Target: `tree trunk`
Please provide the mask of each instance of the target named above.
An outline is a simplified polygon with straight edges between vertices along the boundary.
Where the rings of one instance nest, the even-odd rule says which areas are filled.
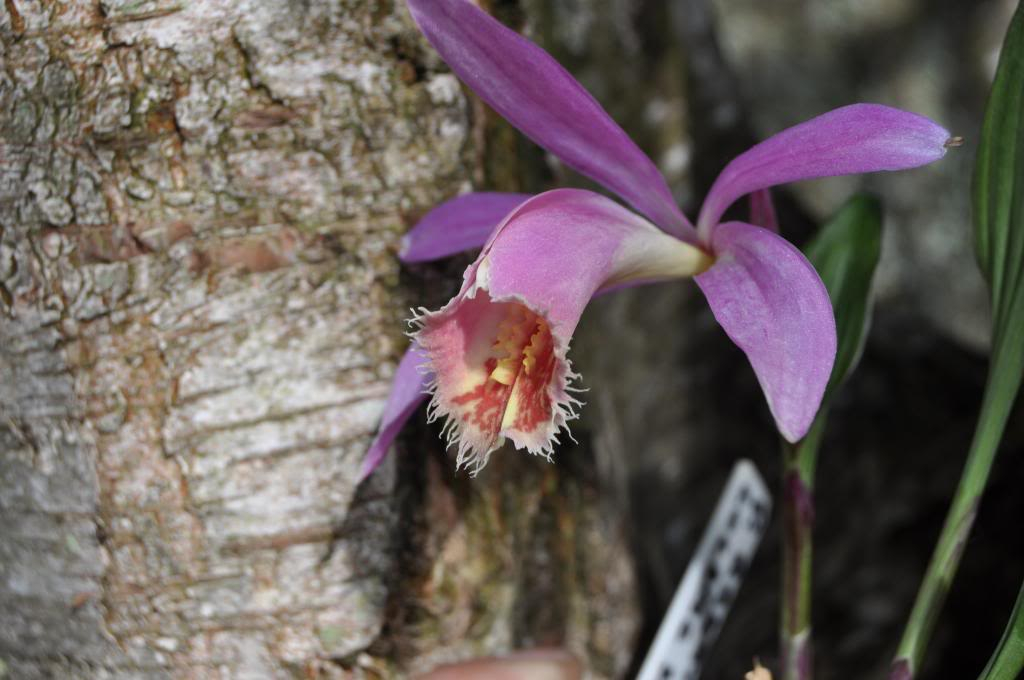
[[[400,233],[430,206],[483,179],[494,134],[508,135],[472,103],[414,28],[401,1],[190,0],[186,2],[5,0],[0,16],[0,355],[0,677],[176,677],[273,678],[403,676],[446,660],[543,644],[568,645],[598,677],[619,675],[629,662],[636,623],[632,572],[615,510],[600,498],[587,442],[552,466],[523,454],[499,454],[477,481],[454,476],[432,429],[421,424],[399,445],[401,455],[357,489],[358,468],[381,411],[395,361],[405,347],[401,320],[409,304],[441,301],[457,283],[458,266],[419,267],[402,286],[395,254]]]

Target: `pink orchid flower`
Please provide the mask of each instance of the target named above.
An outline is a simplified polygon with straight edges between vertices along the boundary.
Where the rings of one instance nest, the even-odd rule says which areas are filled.
[[[575,376],[567,356],[571,336],[587,303],[597,294],[625,286],[693,276],[725,332],[747,355],[781,435],[793,443],[805,435],[818,409],[836,356],[836,331],[830,299],[817,273],[801,252],[778,235],[767,187],[813,178],[919,167],[944,156],[950,133],[925,117],[885,106],[861,103],[840,108],[777,134],[730,161],[711,188],[694,226],[680,211],[658,169],[583,87],[546,52],[465,0],[407,0],[413,17],[425,36],[463,82],[510,123],[569,166],[615,193],[639,213],[591,191],[560,189],[532,197],[520,194],[472,193],[448,201],[427,214],[405,237],[400,257],[405,263],[431,260],[483,245],[480,255],[466,271],[461,291],[438,312],[422,311],[415,319],[414,344],[399,366],[378,434],[363,463],[364,477],[379,464],[402,425],[430,393],[430,418],[447,417],[445,434],[458,451],[457,465],[479,469],[505,438],[535,454],[551,455],[557,434],[575,414],[570,383]],[[720,221],[730,204],[750,194],[754,224]]]

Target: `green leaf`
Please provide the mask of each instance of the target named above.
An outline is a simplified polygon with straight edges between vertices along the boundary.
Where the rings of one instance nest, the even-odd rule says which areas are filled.
[[[1024,588],[1022,588],[1011,616],[1010,621],[996,650],[985,669],[980,677],[981,680],[1014,680],[1019,678],[1024,667]]]
[[[1024,267],[1024,7],[1019,5],[1008,30],[986,108],[973,183],[973,206],[975,249],[978,263],[990,287],[993,315],[992,349],[988,377],[977,427],[962,476],[897,651],[894,667],[905,667],[914,675],[919,668],[944,601],[955,576],[995,459],[1024,371],[1024,281],[1021,274]],[[990,676],[994,678],[1015,678],[1015,674]],[[1013,617],[1019,617],[1020,601]]]
[[[990,287],[993,312],[993,333],[989,388],[983,408],[983,418],[991,411],[995,425],[984,443],[993,449],[998,446],[1006,420],[1020,387],[1024,366],[1024,271],[1024,5],[1019,5],[1008,30],[987,105],[974,175],[973,200],[976,257]],[[1022,587],[1009,622],[997,649],[981,676],[982,680],[1014,680],[1024,671],[1024,591]],[[965,472],[965,482],[983,488],[986,475],[973,475],[981,481],[972,480]]]
[[[881,207],[877,198],[859,194],[848,201],[805,248],[805,253],[820,275],[830,295],[837,324],[837,355],[825,397],[826,401],[853,370],[862,352],[870,320],[872,280],[881,252],[882,222]]]
[[[882,224],[880,203],[875,197],[861,194],[853,197],[843,206],[804,249],[806,255],[819,274],[829,293],[837,325],[837,355],[821,406],[808,432],[801,441],[793,445],[785,445],[787,465],[797,472],[808,489],[812,490],[818,450],[826,423],[830,399],[835,391],[852,372],[861,354],[870,322],[872,282],[881,251]]]
[[[974,176],[973,194],[975,250],[979,265],[990,286],[993,314],[993,369],[1020,374],[1024,366],[1024,354],[1019,351],[1024,342],[1024,201],[1024,8],[1018,7],[1009,27],[987,105]],[[1012,399],[1017,392],[1014,387],[1001,398]]]

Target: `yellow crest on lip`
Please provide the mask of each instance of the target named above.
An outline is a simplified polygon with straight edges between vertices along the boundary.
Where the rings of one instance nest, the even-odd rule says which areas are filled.
[[[510,311],[508,317],[499,324],[497,337],[492,348],[504,354],[497,358],[497,364],[490,374],[489,378],[507,386],[512,386],[522,370],[529,376],[536,365],[538,352],[542,351],[543,337],[550,332],[547,324],[542,317],[531,312],[525,307],[516,305]]]

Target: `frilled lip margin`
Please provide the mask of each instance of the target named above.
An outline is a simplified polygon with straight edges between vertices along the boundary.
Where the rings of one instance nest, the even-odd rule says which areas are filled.
[[[577,409],[584,404],[571,394],[586,391],[574,385],[579,379],[567,357],[569,341],[553,330],[547,314],[516,294],[493,297],[487,288],[486,259],[463,291],[440,310],[414,309],[409,324],[415,329],[409,333],[424,359],[418,370],[424,377],[424,391],[429,394],[428,423],[446,417],[442,433],[448,446],[457,446],[456,469],[467,468],[473,477],[487,464],[489,457],[508,437],[517,447],[551,460],[561,431],[574,441],[567,424],[578,417]]]

